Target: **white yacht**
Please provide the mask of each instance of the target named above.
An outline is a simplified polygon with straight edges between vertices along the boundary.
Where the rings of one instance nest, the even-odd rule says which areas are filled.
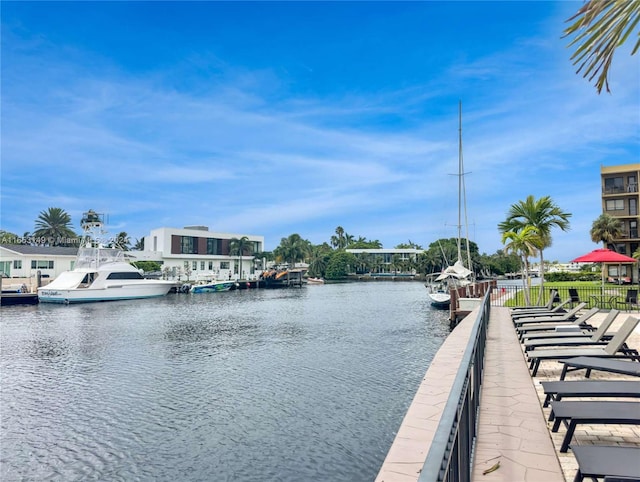
[[[38,298],[40,302],[59,303],[73,303],[122,300],[149,298],[165,296],[175,284],[173,281],[149,279],[145,279],[140,271],[127,261],[125,251],[112,247],[105,247],[90,236],[91,232],[99,231],[103,225],[103,216],[90,211],[84,215],[81,225],[85,233],[73,269],[62,273],[46,286],[38,288]]]

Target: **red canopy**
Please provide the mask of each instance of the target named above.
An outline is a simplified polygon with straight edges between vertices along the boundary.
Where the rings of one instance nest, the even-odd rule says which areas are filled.
[[[634,263],[638,260],[608,249],[600,248],[577,258],[571,261],[578,263]]]

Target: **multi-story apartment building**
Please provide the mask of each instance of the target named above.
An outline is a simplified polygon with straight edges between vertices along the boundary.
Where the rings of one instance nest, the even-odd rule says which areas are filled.
[[[638,229],[640,218],[638,208],[640,201],[639,183],[640,173],[640,164],[628,164],[615,166],[601,166],[602,198],[602,206],[603,212],[620,220],[622,224],[622,233],[620,238],[614,240],[608,247],[628,256],[632,256],[640,245],[640,237]],[[606,277],[616,279],[632,279],[635,283],[638,279],[638,272],[633,263],[628,265],[607,265]]]

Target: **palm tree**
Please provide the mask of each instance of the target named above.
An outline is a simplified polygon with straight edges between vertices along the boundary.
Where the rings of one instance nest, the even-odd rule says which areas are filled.
[[[116,247],[123,250],[124,251],[129,251],[130,249],[130,239],[129,235],[125,232],[120,232],[117,236],[114,243],[115,247]]]
[[[609,93],[608,74],[615,50],[627,40],[640,21],[640,3],[636,0],[589,0],[567,21],[572,23],[564,32],[566,37],[578,33],[568,46],[579,45],[571,58],[574,65],[580,64],[576,73],[580,73],[584,68],[584,77],[591,81],[597,76],[596,87],[599,95],[604,86]],[[632,50],[631,55],[635,54],[640,46],[640,38],[638,38]]]
[[[134,246],[134,249],[138,251],[143,251],[144,249],[144,238],[139,238],[141,239],[136,239],[136,242]]]
[[[529,268],[528,257],[535,256],[539,248],[543,241],[539,235],[536,228],[530,225],[528,225],[518,231],[507,231],[502,234],[502,242],[505,246],[504,251],[508,253],[512,252],[521,257],[523,268],[523,273],[522,275],[525,301],[526,306],[530,304],[529,288],[528,284],[529,274]]]
[[[279,246],[274,250],[274,254],[279,257],[284,261],[288,263],[291,269],[295,266],[296,262],[304,260],[309,253],[311,248],[311,243],[308,241],[301,238],[299,234],[292,234],[286,238],[282,238]]]
[[[540,258],[540,269],[541,285],[538,302],[540,302],[544,289],[544,249],[551,246],[552,242],[551,233],[552,228],[557,227],[566,232],[570,227],[569,219],[572,215],[561,210],[553,201],[550,196],[544,196],[536,200],[533,195],[529,195],[525,201],[521,201],[511,206],[507,214],[507,219],[503,222],[499,224],[499,229],[502,234],[511,231],[518,232],[527,226],[531,226],[535,228],[541,243],[538,247]]]
[[[243,236],[240,238],[236,238],[234,237],[229,240],[229,253],[232,257],[233,255],[239,256],[239,266],[238,275],[239,279],[242,279],[242,259],[243,255],[246,250],[251,248],[251,244],[247,236]]]
[[[310,247],[309,262],[309,275],[319,277],[324,277],[331,251],[331,249],[326,249],[325,245],[316,245]]]
[[[345,248],[347,244],[346,242],[345,231],[341,226],[337,226],[335,230],[336,234],[331,237],[331,245],[337,249],[341,249]]]
[[[605,213],[603,213],[594,221],[590,230],[590,235],[593,242],[598,243],[603,242],[607,248],[609,247],[616,251],[615,247],[614,240],[620,238],[622,234],[622,222],[618,219]]]
[[[60,208],[50,208],[46,211],[41,211],[35,223],[34,237],[44,241],[39,244],[47,244],[53,246],[59,246],[72,245],[78,237],[76,233],[71,229],[71,219],[70,215]]]

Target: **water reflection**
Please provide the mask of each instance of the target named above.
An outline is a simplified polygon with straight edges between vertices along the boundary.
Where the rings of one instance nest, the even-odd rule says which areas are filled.
[[[253,290],[195,295],[172,295],[160,300],[63,306],[16,307],[2,312],[0,347],[3,462],[0,466],[2,480],[263,480],[373,480],[430,360],[448,332],[446,313],[430,310],[421,283],[380,282],[282,290]]]

